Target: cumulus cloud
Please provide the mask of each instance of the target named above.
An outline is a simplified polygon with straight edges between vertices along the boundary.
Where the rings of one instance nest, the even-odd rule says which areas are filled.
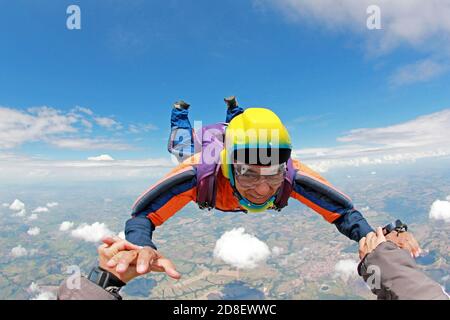
[[[345,259],[337,262],[334,269],[336,273],[336,275],[340,277],[345,281],[349,280],[350,278],[354,278],[358,277],[357,268],[359,263],[355,261],[350,259]]]
[[[28,221],[33,221],[38,219],[38,215],[34,213],[32,214],[28,217]]]
[[[437,200],[433,203],[430,209],[429,215],[430,219],[438,220],[442,220],[446,222],[450,222],[450,196],[445,199],[448,201]]]
[[[266,244],[255,237],[246,233],[244,228],[235,228],[230,231],[225,232],[217,242],[214,251],[214,257],[221,259],[226,263],[241,269],[249,269],[256,268],[260,262],[264,261],[270,254],[270,249]]]
[[[332,32],[351,32],[359,37],[370,56],[380,56],[391,52],[403,45],[429,56],[425,59],[403,67],[396,71],[391,77],[391,83],[401,85],[430,80],[450,70],[450,47],[449,43],[450,35],[450,25],[448,18],[450,14],[450,2],[439,0],[395,0],[301,0],[257,0],[260,8],[262,3],[278,9],[291,21],[303,24],[307,23],[321,26]],[[367,8],[372,5],[378,5],[381,10],[381,16],[382,30],[367,31]]]
[[[274,256],[278,256],[284,251],[283,248],[277,247],[279,246],[274,246],[272,249],[272,255]]]
[[[30,300],[56,300],[56,298],[57,298],[55,294],[49,291],[42,291],[35,297]]]
[[[338,146],[327,148],[312,148],[293,151],[293,156],[301,159],[318,171],[324,172],[334,167],[341,167],[386,164],[396,164],[406,162],[413,162],[420,159],[450,156],[450,139],[446,136],[450,129],[450,108],[438,112],[418,117],[412,120],[386,127],[354,129],[342,136],[337,138]]]
[[[71,235],[76,238],[81,239],[88,242],[98,242],[106,236],[114,235],[114,232],[108,229],[108,227],[103,223],[96,222],[90,225],[88,224],[83,224],[78,227],[74,230],[72,230]]]
[[[88,138],[80,136],[80,128],[92,128],[92,124],[83,115],[92,115],[92,111],[86,108],[79,107],[67,112],[46,106],[29,108],[25,110],[5,107],[0,106],[0,149],[10,149],[15,148],[25,143],[34,142],[45,142],[61,148],[66,148],[80,150],[100,149],[115,150],[130,150],[130,146],[119,141],[106,139],[98,137],[92,137]],[[108,118],[104,118],[98,117],[96,123],[103,127],[108,127],[109,123],[118,128],[119,124],[116,122],[107,121]]]
[[[33,294],[36,295],[30,299],[32,300],[56,300],[56,296],[53,292],[42,289],[37,283],[33,282],[32,282],[30,286],[28,287],[27,291],[29,294]]]
[[[399,86],[422,82],[426,82],[433,79],[438,77],[448,71],[450,66],[446,63],[442,63],[429,59],[425,59],[399,68],[392,74],[389,80],[390,84],[394,86]]]
[[[60,148],[76,150],[119,150],[117,151],[132,150],[133,147],[125,143],[120,142],[115,140],[109,140],[101,138],[62,138],[60,139],[53,139],[50,143]]]
[[[74,109],[74,111],[84,113],[91,116],[94,114],[92,110],[88,108],[84,107],[76,106]]]
[[[45,205],[49,208],[52,208],[57,206],[59,205],[58,202],[50,202]]]
[[[130,127],[128,128],[129,132],[135,134],[145,132],[153,131],[158,130],[158,127],[152,124],[133,124],[128,126]]]
[[[94,119],[98,125],[103,126],[101,127],[111,128],[119,124],[115,120],[114,119],[106,117],[95,117]]]
[[[74,223],[69,221],[65,221],[63,222],[62,222],[59,228],[59,230],[65,232],[63,231],[68,231],[70,229],[74,226]]]
[[[15,199],[11,205],[10,204],[9,209],[10,209],[14,211],[21,211],[25,209],[25,204],[21,201],[19,199]]]
[[[13,216],[22,217],[24,217],[26,215],[26,211],[27,210],[23,209],[19,211],[14,214]]]
[[[0,161],[0,170],[2,173],[2,181],[16,181],[18,176],[24,177],[28,182],[45,179],[47,181],[59,181],[63,180],[68,181],[86,181],[123,180],[141,178],[145,179],[154,178],[160,178],[168,169],[173,168],[175,164],[171,162],[169,158],[158,158],[156,159],[128,160],[102,161],[90,161],[86,160],[78,161],[66,161],[30,159],[17,161]]]
[[[75,117],[68,115],[64,115],[52,108],[47,107],[31,108],[26,111],[2,107],[0,107],[0,148],[12,148],[20,145],[26,142],[45,140],[54,135],[77,132],[73,124],[77,121]]]
[[[40,289],[39,285],[37,283],[33,282],[32,282],[27,290],[30,293],[35,293],[39,291]]]
[[[29,235],[34,236],[39,235],[40,233],[40,228],[36,227],[31,227],[33,228],[30,228],[27,232]]]
[[[11,249],[11,255],[16,258],[19,257],[26,256],[28,253],[27,249],[26,249],[20,245],[17,246]]]
[[[39,207],[35,209],[31,212],[36,213],[42,213],[47,212],[50,210],[46,207]]]
[[[98,156],[92,157],[88,157],[87,161],[88,160],[91,161],[114,161],[114,160],[110,155],[106,154],[103,154]]]

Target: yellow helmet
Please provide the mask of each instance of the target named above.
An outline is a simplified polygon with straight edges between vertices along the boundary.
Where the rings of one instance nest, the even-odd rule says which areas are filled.
[[[225,136],[225,146],[221,154],[222,171],[224,176],[230,179],[232,175],[230,172],[232,164],[237,163],[253,164],[266,166],[280,164],[287,162],[290,157],[292,148],[290,136],[287,130],[277,115],[271,110],[264,108],[248,108],[241,114],[233,118],[226,129]]]

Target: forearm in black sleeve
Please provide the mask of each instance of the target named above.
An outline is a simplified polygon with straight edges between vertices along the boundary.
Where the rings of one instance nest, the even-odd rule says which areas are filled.
[[[333,222],[339,231],[346,236],[351,239],[358,242],[362,238],[366,236],[369,233],[374,231],[360,212],[354,209],[349,209],[343,213],[342,216]]]
[[[125,234],[126,240],[136,245],[143,246],[147,246],[157,249],[152,240],[152,234],[155,228],[150,219],[149,219],[144,215],[138,215],[130,219],[126,223],[125,230]]]

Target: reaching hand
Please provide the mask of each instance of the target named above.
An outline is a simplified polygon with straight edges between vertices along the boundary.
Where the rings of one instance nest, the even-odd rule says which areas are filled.
[[[419,256],[422,251],[418,243],[412,234],[408,232],[401,232],[393,231],[386,235],[385,234],[386,239],[394,243],[399,247],[403,249],[408,250],[411,254],[411,256],[416,258],[419,257]]]
[[[384,242],[386,242],[386,239],[383,233],[383,231],[381,227],[377,227],[376,233],[372,232],[368,234],[359,241],[359,256],[361,260],[368,254],[375,250],[378,245]]]
[[[139,247],[119,238],[109,238],[103,239],[104,244],[99,247],[99,255],[101,250],[104,257],[100,259],[100,266],[118,276],[122,281],[127,282],[136,277],[153,271],[160,272],[165,272],[171,277],[178,280],[181,276],[176,270],[174,264],[168,259],[163,256],[157,251],[149,247]]]

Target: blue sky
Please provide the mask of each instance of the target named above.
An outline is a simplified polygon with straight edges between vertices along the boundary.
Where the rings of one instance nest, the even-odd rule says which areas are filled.
[[[328,21],[326,14],[314,7],[314,2],[307,1],[303,4],[285,0],[233,1],[92,1],[19,1],[1,1],[0,20],[0,106],[25,113],[29,107],[48,106],[66,115],[78,105],[94,112],[87,119],[95,125],[90,131],[76,123],[77,132],[67,133],[69,138],[99,139],[132,146],[128,151],[105,147],[100,149],[61,147],[37,136],[0,150],[1,153],[37,156],[47,159],[83,159],[103,153],[111,154],[115,159],[131,159],[165,157],[171,104],[181,97],[192,104],[191,119],[209,123],[224,120],[223,96],[235,94],[243,106],[265,106],[275,110],[290,129],[296,149],[340,146],[336,139],[357,128],[381,128],[412,121],[418,117],[436,113],[450,107],[450,77],[447,71],[448,57],[436,39],[447,36],[450,32],[440,25],[434,33],[426,30],[419,38],[396,32],[393,46],[385,50],[377,50],[384,39],[392,35],[390,28],[403,19],[405,12],[386,9],[384,30],[364,30],[367,15],[361,10],[361,21]],[[66,25],[66,9],[72,3],[81,7],[82,30],[67,30]],[[95,117],[114,119],[118,125],[103,126],[95,124]],[[412,81],[393,81],[402,73],[412,73]],[[350,5],[336,11],[336,15],[357,10]],[[129,133],[130,124],[148,128]],[[430,74],[421,78],[413,68],[423,66],[419,71]],[[417,17],[419,27],[426,28],[427,23]],[[310,12],[312,18],[305,17],[301,12]]]

